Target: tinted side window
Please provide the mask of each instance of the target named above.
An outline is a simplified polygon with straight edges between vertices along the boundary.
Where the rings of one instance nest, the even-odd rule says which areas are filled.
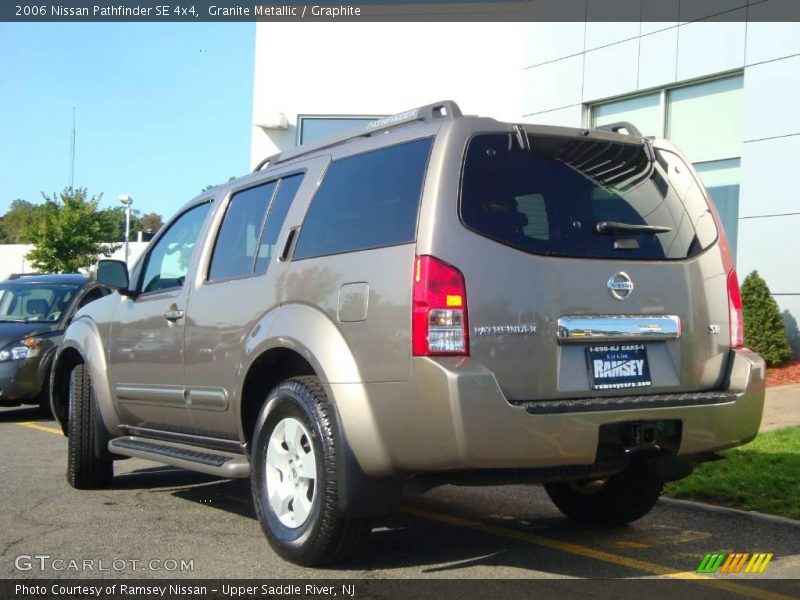
[[[684,234],[686,245],[701,250],[710,247],[717,239],[717,229],[705,198],[705,191],[701,183],[692,176],[691,170],[679,156],[671,152],[658,150],[656,154],[662,167],[666,163],[665,170],[673,187],[683,203],[686,212],[689,217],[684,227],[687,231]]]
[[[330,167],[319,188],[306,215],[294,255],[294,259],[299,259],[404,243],[414,241],[422,185],[432,142],[431,137],[385,148],[335,161]]]
[[[146,260],[141,288],[143,293],[173,288],[178,288],[182,286],[187,273],[193,250],[211,203],[206,203],[194,207],[184,213],[169,225],[169,228],[150,250]]]
[[[217,237],[211,261],[208,277],[209,281],[251,275],[257,250],[258,241],[265,215],[276,187],[276,181],[235,193],[231,199]]]
[[[289,209],[303,179],[303,175],[299,174],[281,180],[279,187],[270,206],[266,221],[261,237],[255,269],[256,275],[265,273],[271,260],[275,257],[278,251],[276,247],[278,237]]]

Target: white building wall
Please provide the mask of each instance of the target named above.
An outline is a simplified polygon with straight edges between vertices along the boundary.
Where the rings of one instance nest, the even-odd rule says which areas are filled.
[[[714,10],[731,9],[734,22],[688,21],[706,16],[701,14],[678,15],[679,0],[630,0],[646,14],[652,9],[663,15],[674,15],[674,21],[630,23],[541,23],[527,25],[522,105],[524,118],[528,122],[579,127],[588,125],[588,104],[736,71],[744,73],[744,98],[737,264],[740,279],[755,269],[765,278],[782,310],[789,312],[790,319],[800,320],[800,208],[800,187],[793,181],[800,152],[800,110],[796,107],[800,92],[800,23],[755,22],[778,3],[796,0],[771,0],[744,8],[745,0],[719,0]],[[796,353],[800,354],[800,338],[791,340]]]
[[[33,245],[17,244],[2,244],[0,247],[0,280],[6,280],[13,273],[31,273],[37,271],[24,256],[32,249]],[[149,242],[130,242],[130,257],[129,264],[133,265],[147,246]],[[124,260],[124,245],[107,258]]]
[[[256,24],[256,44],[251,165],[276,152],[295,145],[297,116],[309,114],[388,115],[444,99],[456,100],[465,114],[480,114],[505,119],[519,119],[521,115],[521,75],[524,56],[523,23],[275,23],[261,22]],[[257,126],[283,112],[291,126],[287,131],[269,130]]]

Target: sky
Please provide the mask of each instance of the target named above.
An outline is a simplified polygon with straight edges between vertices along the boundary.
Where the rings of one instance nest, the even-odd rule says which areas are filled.
[[[166,219],[208,185],[221,183],[248,171],[252,110],[255,27],[254,23],[148,23],[0,24],[0,216],[15,198],[42,203],[42,192],[51,195],[69,186],[72,110],[76,111],[75,187],[86,187],[90,195],[103,194],[100,207],[119,206],[117,195],[126,194],[133,198],[133,209],[161,214]]]

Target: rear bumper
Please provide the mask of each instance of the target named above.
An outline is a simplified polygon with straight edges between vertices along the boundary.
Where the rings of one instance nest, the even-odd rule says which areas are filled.
[[[504,397],[492,373],[475,360],[460,358],[414,359],[412,377],[409,382],[365,384],[330,384],[327,389],[335,401],[348,443],[365,474],[374,476],[485,468],[527,468],[593,464],[596,459],[600,427],[606,424],[634,421],[681,421],[682,431],[678,454],[685,456],[702,454],[747,443],[758,433],[765,394],[765,365],[761,358],[749,350],[734,351],[728,380],[724,390],[708,393],[662,396],[659,402],[648,401],[646,396],[634,398],[626,405],[615,406],[610,403],[604,408],[561,405],[559,409],[549,413],[523,405],[511,405]]]

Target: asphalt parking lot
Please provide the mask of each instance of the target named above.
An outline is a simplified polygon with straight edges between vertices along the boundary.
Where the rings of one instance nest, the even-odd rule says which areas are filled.
[[[483,488],[439,488],[407,504],[402,511],[377,523],[357,558],[334,569],[310,571],[282,561],[270,551],[253,513],[248,480],[221,480],[136,459],[117,462],[114,487],[101,491],[79,492],[68,487],[65,480],[66,442],[53,421],[42,419],[35,408],[0,409],[0,452],[2,456],[2,486],[0,490],[0,578],[95,577],[282,578],[308,577],[329,578],[625,578],[662,577],[691,580],[701,586],[734,593],[739,597],[772,598],[800,597],[800,524],[662,500],[652,513],[635,524],[619,529],[587,529],[562,518],[538,485]],[[762,575],[698,575],[694,572],[706,552],[771,552],[775,556]],[[72,569],[70,561],[91,561],[92,569]]]

